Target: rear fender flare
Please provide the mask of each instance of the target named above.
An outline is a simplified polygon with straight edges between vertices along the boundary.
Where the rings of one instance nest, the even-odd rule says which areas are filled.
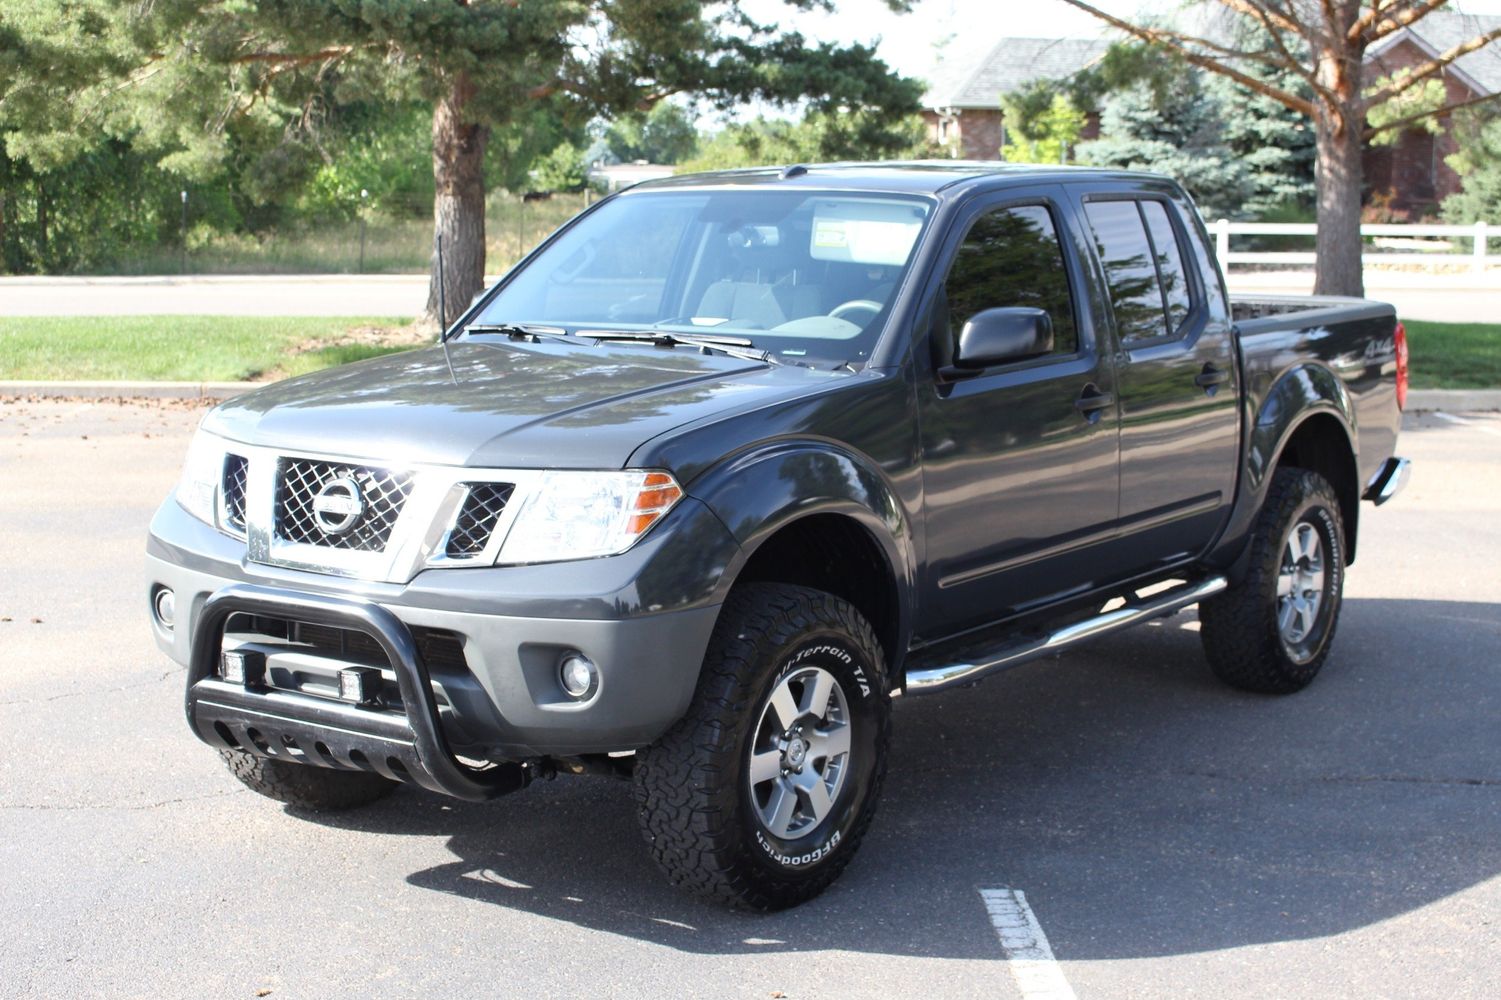
[[[1234,512],[1210,561],[1215,566],[1227,567],[1232,579],[1240,579],[1249,549],[1249,532],[1264,502],[1272,476],[1290,440],[1307,421],[1323,413],[1333,417],[1343,431],[1347,445],[1355,455],[1356,440],[1354,403],[1343,381],[1327,367],[1313,362],[1291,367],[1276,380],[1261,401],[1248,429],[1245,462]],[[1353,538],[1346,541],[1352,558],[1354,550]],[[1354,525],[1346,527],[1353,533]]]

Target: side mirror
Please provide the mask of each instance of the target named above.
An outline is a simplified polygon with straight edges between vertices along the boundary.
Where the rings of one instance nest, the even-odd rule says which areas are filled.
[[[1028,307],[985,309],[970,318],[962,328],[953,364],[960,371],[948,374],[973,374],[985,368],[1022,360],[1052,352],[1053,334],[1050,316],[1044,310]]]

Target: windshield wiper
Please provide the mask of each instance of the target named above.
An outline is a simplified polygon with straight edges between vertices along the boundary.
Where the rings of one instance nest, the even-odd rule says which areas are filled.
[[[625,341],[650,343],[661,347],[691,346],[720,351],[731,356],[749,360],[756,360],[775,365],[782,363],[770,352],[757,348],[750,339],[738,337],[671,333],[664,331],[631,331],[579,330],[576,335],[602,341]]]
[[[464,328],[460,333],[485,333],[505,335],[514,340],[530,338],[534,339],[546,336],[574,339],[563,328],[506,323],[492,323],[488,324],[474,323]]]

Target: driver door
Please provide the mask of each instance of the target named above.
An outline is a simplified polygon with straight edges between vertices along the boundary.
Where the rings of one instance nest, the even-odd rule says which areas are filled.
[[[932,370],[918,383],[926,518],[926,556],[923,617],[935,639],[1004,618],[1094,585],[1119,512],[1119,420],[1110,355],[1097,337],[1081,267],[1081,239],[1060,188],[1017,190],[974,206],[954,232],[932,287],[928,331]],[[1051,352],[956,378],[950,370],[960,331],[968,318],[987,308],[1030,307],[1047,311],[1054,332]]]

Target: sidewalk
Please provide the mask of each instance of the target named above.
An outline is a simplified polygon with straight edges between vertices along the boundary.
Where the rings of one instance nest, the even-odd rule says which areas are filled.
[[[242,275],[82,277],[0,277],[0,316],[198,315],[410,317],[421,312],[426,302],[428,278],[426,274],[396,275]]]
[[[89,315],[185,315],[330,316],[402,317],[416,315],[425,307],[428,279],[424,273],[389,275],[243,275],[107,277],[0,277],[0,316]],[[1484,276],[1467,273],[1437,275],[1408,272],[1373,272],[1368,276],[1367,297],[1394,303],[1402,318],[1455,322],[1501,322],[1501,272]],[[1230,273],[1231,293],[1304,295],[1312,291],[1312,272]]]

